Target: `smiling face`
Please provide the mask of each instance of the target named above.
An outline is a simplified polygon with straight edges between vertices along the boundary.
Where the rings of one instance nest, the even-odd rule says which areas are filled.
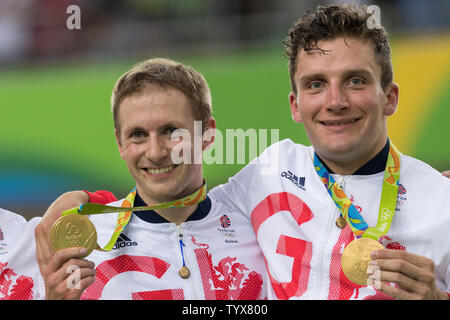
[[[156,203],[179,199],[192,193],[202,185],[202,164],[185,163],[175,164],[171,156],[173,148],[181,141],[171,141],[172,133],[177,129],[187,130],[192,138],[189,144],[193,158],[194,152],[194,147],[192,142],[194,138],[194,119],[190,101],[181,91],[170,88],[162,88],[158,86],[148,86],[127,97],[121,102],[118,117],[119,128],[115,131],[121,157],[126,161],[129,170],[136,182],[138,192],[146,203]],[[206,148],[207,144],[202,144],[202,151]],[[212,117],[209,123],[214,126]]]
[[[295,76],[297,95],[291,92],[289,97],[293,119],[304,124],[307,135],[318,154],[334,172],[342,174],[351,174],[377,154],[385,145],[387,138],[387,125],[386,116],[392,115],[396,109],[398,101],[398,85],[391,83],[384,91],[380,84],[381,70],[375,59],[372,45],[367,41],[351,38],[341,38],[319,41],[318,47],[327,51],[323,53],[318,50],[300,51],[297,57],[297,65]]]

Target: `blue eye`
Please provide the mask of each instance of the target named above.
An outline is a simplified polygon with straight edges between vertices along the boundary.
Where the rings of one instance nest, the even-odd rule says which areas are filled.
[[[143,136],[143,132],[141,131],[138,131],[134,132],[130,135],[133,137],[138,138]]]
[[[135,130],[137,131],[133,131],[130,135],[130,138],[134,140],[141,140],[146,137],[146,133],[144,131],[140,130]]]
[[[320,89],[322,87],[322,83],[319,81],[315,81],[311,82],[308,86],[309,88],[314,89]]]
[[[363,84],[363,80],[359,78],[355,78],[351,79],[351,84],[354,85],[359,85]]]

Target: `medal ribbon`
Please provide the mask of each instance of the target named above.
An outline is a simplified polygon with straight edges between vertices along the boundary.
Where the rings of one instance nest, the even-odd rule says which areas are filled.
[[[75,208],[62,212],[62,216],[73,214],[88,215],[120,212],[119,213],[114,231],[109,242],[102,248],[98,245],[96,250],[109,251],[112,249],[118,238],[130,220],[132,212],[142,211],[171,208],[176,208],[190,206],[197,204],[206,199],[207,191],[206,183],[204,182],[201,188],[200,188],[193,193],[181,199],[171,201],[153,205],[140,207],[133,207],[136,194],[136,188],[133,189],[127,196],[120,207],[108,206],[92,203],[87,203]]]
[[[378,220],[375,227],[369,227],[358,211],[339,185],[330,174],[318,158],[316,153],[314,153],[314,166],[321,180],[328,192],[330,196],[340,211],[340,215],[344,217],[353,232],[357,238],[364,237],[377,240],[388,232],[395,212],[400,174],[400,154],[394,145],[390,142],[389,152],[384,174],[382,191],[379,210]]]

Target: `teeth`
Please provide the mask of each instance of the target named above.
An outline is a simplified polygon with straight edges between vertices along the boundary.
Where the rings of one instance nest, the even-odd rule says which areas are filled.
[[[326,126],[337,126],[344,125],[356,122],[359,119],[355,119],[353,120],[346,121],[334,122],[321,122]]]
[[[147,171],[151,174],[161,174],[167,172],[168,172],[174,169],[175,165],[170,165],[170,166],[159,168],[148,168]]]

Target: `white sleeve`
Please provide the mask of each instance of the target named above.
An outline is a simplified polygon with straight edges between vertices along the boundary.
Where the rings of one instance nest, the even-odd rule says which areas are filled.
[[[276,173],[279,171],[280,153],[280,143],[275,143],[268,148],[258,157],[253,160],[234,176],[230,178],[227,183],[218,186],[212,189],[208,194],[213,197],[218,201],[223,201],[232,209],[250,218],[252,208],[250,208],[250,200],[253,192],[257,189],[264,188],[264,183],[270,183],[271,179],[280,179]]]
[[[255,165],[252,161],[251,163],[247,165],[239,172],[234,176],[230,178],[227,183],[218,186],[209,191],[209,196],[220,202],[224,202],[231,210],[238,212],[246,216],[250,215],[247,204],[248,194],[247,194],[250,190],[251,183],[252,179],[255,169]]]
[[[41,218],[34,218],[27,222],[24,217],[6,210],[0,209],[0,273],[8,274],[7,281],[0,281],[0,299],[28,300],[29,299],[40,299],[45,295],[43,289],[43,284],[36,258],[36,251],[34,231]]]

